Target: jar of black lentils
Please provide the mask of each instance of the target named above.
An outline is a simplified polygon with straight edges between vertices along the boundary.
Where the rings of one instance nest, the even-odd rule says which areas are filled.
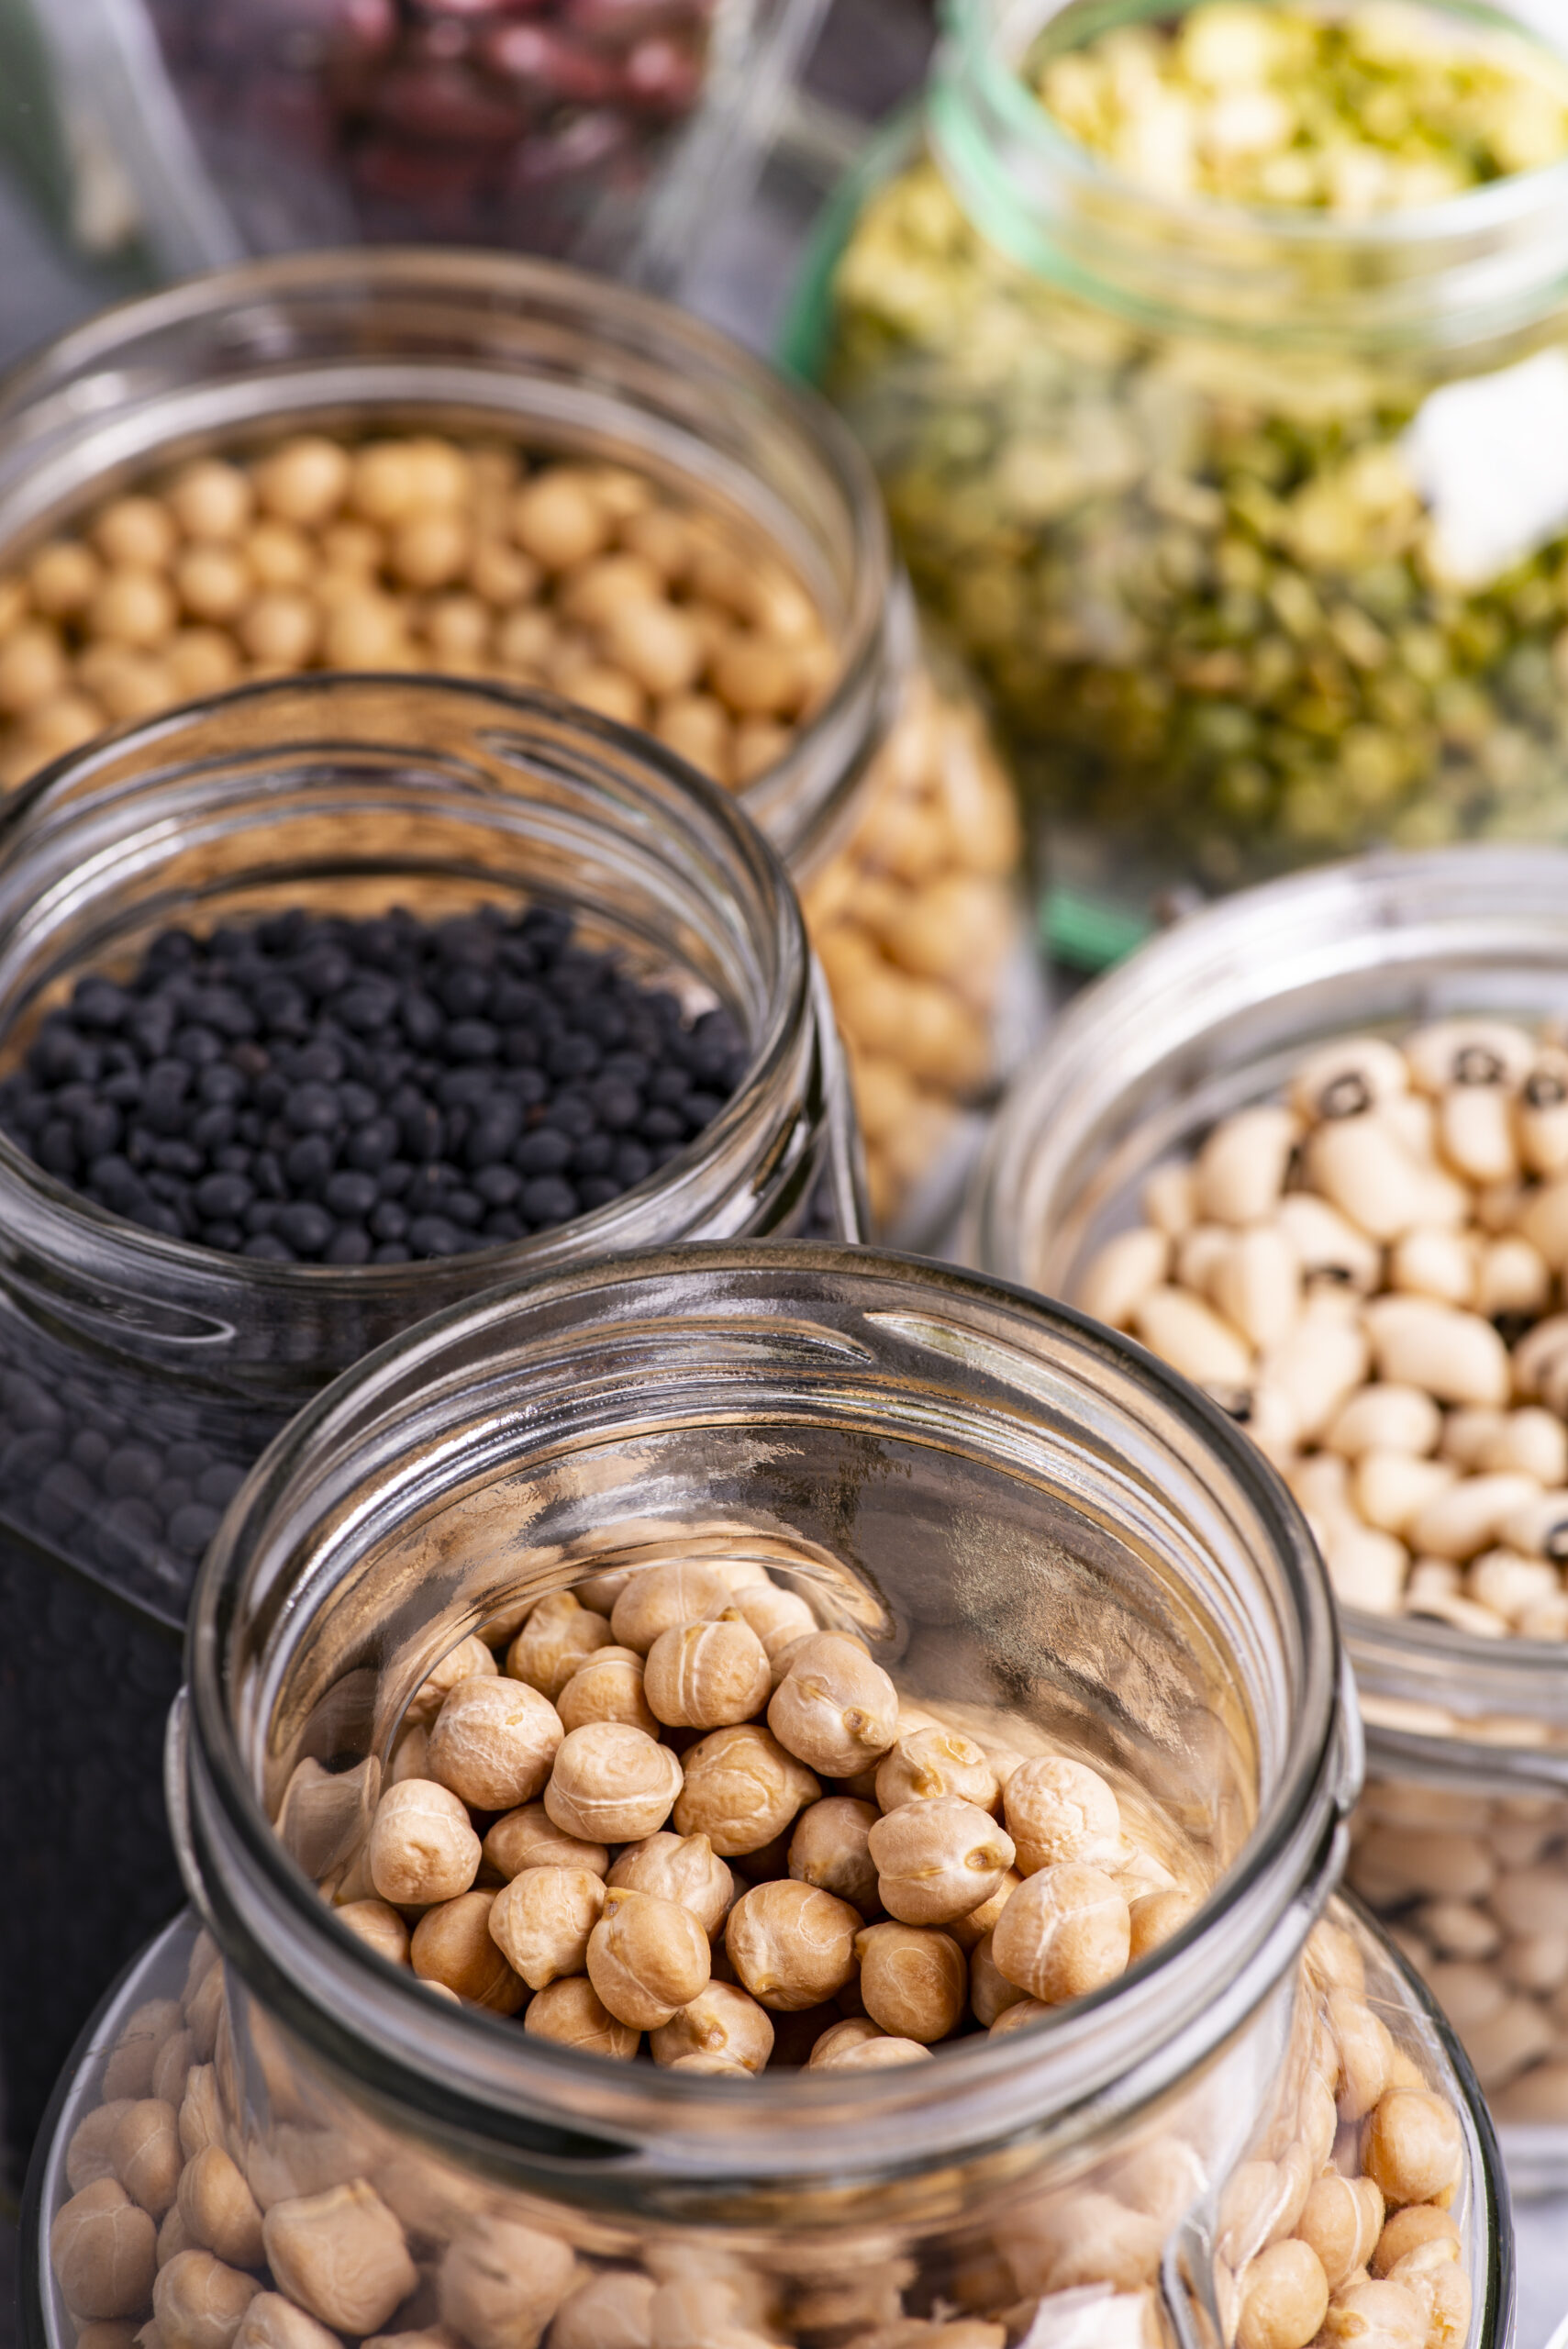
[[[1367,847],[1568,835],[1563,751],[1568,704],[1568,65],[1561,9],[1444,0],[958,0],[920,117],[886,141],[830,215],[798,300],[792,356],[828,389],[875,462],[917,591],[987,685],[1048,863],[1047,934],[1059,955],[1092,967],[1133,946],[1173,892],[1212,892]]]
[[[655,744],[563,702],[450,679],[280,680],[112,737],[42,778],[11,824],[0,869],[0,1865],[16,1892],[0,1922],[0,2047],[13,2146],[24,2146],[76,2028],[116,1968],[179,1897],[161,1809],[161,1748],[193,1575],[224,1506],[270,1438],[325,1381],[385,1339],[508,1272],[576,1265],[651,1240],[858,1230],[846,1088],[826,996],[784,869],[733,800]]]
[[[0,403],[0,779],[14,783],[104,728],[256,676],[318,669],[436,671],[549,688],[651,733],[743,799],[800,886],[851,1061],[872,1212],[883,1235],[918,1245],[943,1228],[980,1141],[981,1114],[1034,1023],[1031,968],[1015,890],[1019,836],[1011,792],[973,703],[933,676],[921,652],[872,469],[829,410],[702,325],[652,299],[542,263],[477,254],[341,253],[298,255],[196,280],[80,328],[13,378]]]

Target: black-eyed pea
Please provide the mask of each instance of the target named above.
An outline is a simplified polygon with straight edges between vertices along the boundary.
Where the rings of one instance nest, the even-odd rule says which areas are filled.
[[[1338,1299],[1314,1297],[1287,1335],[1261,1355],[1257,1384],[1280,1389],[1294,1410],[1301,1441],[1311,1443],[1322,1434],[1350,1394],[1364,1384],[1370,1364],[1366,1336],[1356,1320],[1340,1319]]]
[[[1520,1088],[1515,1103],[1515,1128],[1521,1163],[1529,1174],[1550,1178],[1568,1168],[1568,1053],[1551,1046],[1540,1051]]]
[[[1046,2004],[1059,2004],[1084,1995],[1118,1977],[1129,1962],[1130,1925],[1128,1903],[1114,1881],[1099,1868],[1074,1862],[1046,1865],[1027,1877],[1008,1901],[993,1931],[993,1957],[1006,1978]]]
[[[1506,1869],[1499,1873],[1491,1887],[1489,1908],[1507,1931],[1516,1934],[1538,1932],[1560,1933],[1568,1932],[1568,1868],[1547,1862],[1518,1869]]]
[[[1370,1240],[1386,1242],[1424,1225],[1447,1228],[1464,1221],[1470,1196],[1457,1181],[1421,1162],[1389,1121],[1374,1114],[1321,1123],[1309,1134],[1304,1147],[1305,1172],[1311,1186]]]
[[[1288,2238],[1262,2251],[1238,2277],[1239,2306],[1236,2336],[1238,2349],[1303,2349],[1316,2336],[1329,2308],[1329,2288],[1317,2252],[1298,2238]]]
[[[1315,2180],[1296,2227],[1296,2237],[1316,2252],[1330,2292],[1338,2289],[1371,2259],[1384,2224],[1384,2204],[1380,2190],[1371,2178],[1347,2178],[1329,2169]]]
[[[1529,1035],[1511,1023],[1496,1019],[1462,1018],[1433,1022],[1409,1032],[1402,1041],[1401,1050],[1413,1086],[1430,1097],[1440,1097],[1450,1088],[1485,1090],[1517,1086],[1523,1082],[1536,1056],[1537,1048]]]
[[[159,2271],[152,2288],[152,2310],[165,2349],[229,2349],[250,2303],[261,2288],[256,2278],[221,2261],[206,2250],[192,2247],[177,2254]]]
[[[1463,2155],[1462,2133],[1457,2115],[1446,2099],[1423,2089],[1398,2086],[1386,2091],[1362,2125],[1362,2170],[1375,2182],[1390,2208],[1431,2200],[1453,2188],[1460,2176]]]
[[[1195,1197],[1195,1181],[1191,1165],[1173,1162],[1155,1169],[1145,1180],[1140,1195],[1140,1206],[1147,1221],[1173,1241],[1179,1241],[1198,1219]]]
[[[260,2267],[263,2256],[261,2214],[245,2176],[225,2150],[216,2145],[205,2148],[187,2164],[180,2177],[176,2208],[192,2245],[208,2251],[231,2266],[241,2269]]]
[[[1500,1961],[1502,1973],[1515,1987],[1535,1997],[1543,1997],[1561,1987],[1568,1979],[1568,1934],[1561,1932],[1537,1932],[1517,1935],[1505,1943]]]
[[[1290,1106],[1303,1120],[1339,1120],[1360,1116],[1381,1102],[1406,1093],[1410,1084],[1410,1072],[1400,1051],[1382,1038],[1350,1036],[1322,1047],[1307,1056],[1296,1071],[1288,1093]]]
[[[1559,2055],[1532,2066],[1489,2100],[1496,2120],[1512,2124],[1561,2126],[1568,2117],[1568,2062]]]
[[[1120,1810],[1108,1782],[1087,1765],[1065,1756],[1046,1756],[1025,1761],[1009,1775],[1003,1803],[1005,1823],[1015,1845],[1018,1868],[1023,1876],[1070,1861],[1105,1868],[1114,1864],[1121,1838]]]
[[[387,1788],[379,1800],[369,1840],[368,1870],[377,1896],[396,1907],[425,1906],[456,1898],[472,1886],[481,1858],[480,1840],[460,1798],[448,1788],[429,1780],[408,1779]]]
[[[655,2064],[666,2068],[695,2056],[719,2057],[744,2072],[754,2075],[765,2068],[774,2043],[774,2026],[765,2009],[739,1986],[712,1980],[664,2025],[653,2031],[649,2045]]]
[[[1552,1272],[1561,1273],[1568,1264],[1568,1182],[1560,1178],[1546,1183],[1522,1198],[1515,1220],[1518,1233],[1537,1250]]]
[[[1118,1234],[1104,1244],[1093,1260],[1077,1292],[1077,1302],[1088,1315],[1115,1328],[1130,1328],[1138,1305],[1149,1291],[1165,1283],[1171,1262],[1172,1245],[1168,1235],[1151,1225]]]
[[[1349,1490],[1352,1508],[1364,1523],[1385,1532],[1404,1536],[1425,1508],[1455,1484],[1458,1473],[1451,1463],[1422,1458],[1405,1451],[1367,1450],[1357,1457]]]
[[[1464,1563],[1495,1546],[1507,1546],[1528,1554],[1540,1554],[1532,1541],[1515,1539],[1516,1529],[1530,1522],[1524,1513],[1535,1509],[1541,1495],[1532,1479],[1518,1475],[1472,1475],[1455,1481],[1419,1509],[1406,1529],[1410,1547],[1423,1554]]]
[[[1422,1973],[1462,2036],[1496,2017],[1507,2002],[1507,1987],[1496,1967],[1467,1960],[1427,1961]]]
[[[734,1874],[714,1852],[706,1834],[685,1836],[662,1831],[628,1846],[619,1854],[606,1878],[610,1887],[647,1892],[678,1903],[690,1910],[711,1939],[721,1930],[737,1893]]]
[[[1179,1373],[1197,1384],[1224,1388],[1244,1387],[1251,1378],[1252,1353],[1244,1338],[1201,1299],[1184,1289],[1163,1285],[1144,1293],[1132,1317],[1136,1335]]]
[[[1464,1574],[1464,1593],[1517,1629],[1521,1618],[1532,1608],[1552,1602],[1562,1595],[1557,1568],[1544,1560],[1529,1558],[1509,1550],[1496,1549],[1484,1553],[1471,1563]]]
[[[1227,1226],[1215,1222],[1201,1222],[1194,1225],[1176,1244],[1173,1255],[1173,1286],[1207,1296],[1213,1275],[1229,1252],[1236,1234]]]
[[[1382,1273],[1382,1252],[1379,1247],[1325,1199],[1307,1191],[1287,1192],[1279,1203],[1273,1219],[1296,1250],[1305,1280],[1313,1285],[1329,1284],[1351,1295],[1365,1295],[1377,1286]]]
[[[80,2321],[139,2316],[148,2304],[153,2288],[156,2255],[156,2229],[152,2218],[136,2204],[115,2178],[104,2175],[89,2182],[62,2205],[52,2221],[50,2233],[50,2264],[68,2308]]]
[[[1520,1496],[1513,1507],[1499,1517],[1496,1538],[1510,1550],[1560,1565],[1568,1562],[1568,1488],[1526,1491],[1520,1479]]]
[[[725,1932],[725,1950],[741,1985],[763,2006],[775,2012],[800,2012],[828,2000],[850,1982],[856,1969],[856,1937],[862,1924],[859,1910],[828,1891],[789,1876],[759,1883],[743,1893],[730,1910]]]
[[[1568,1429],[1555,1414],[1537,1406],[1526,1406],[1498,1416],[1498,1423],[1476,1442],[1473,1464],[1480,1472],[1518,1474],[1531,1476],[1542,1488],[1560,1489],[1568,1479]]]
[[[608,2269],[598,2272],[570,2293],[558,2309],[550,2325],[550,2349],[651,2349],[651,2302],[656,2287],[652,2277],[629,2269]]]
[[[1217,1125],[1201,1147],[1194,1166],[1195,1206],[1201,1219],[1235,1227],[1259,1223],[1271,1215],[1284,1187],[1285,1172],[1302,1129],[1294,1111],[1275,1105],[1261,1105],[1239,1112]]]
[[[621,1720],[656,1736],[660,1723],[647,1702],[644,1686],[644,1660],[636,1651],[611,1643],[594,1651],[573,1673],[555,1701],[563,1730],[570,1731],[597,1720]]]
[[[1281,1341],[1294,1326],[1301,1306],[1300,1264],[1285,1233],[1267,1224],[1235,1232],[1209,1273],[1206,1289],[1211,1300],[1230,1325],[1258,1349],[1269,1348]]]
[[[535,1605],[506,1653],[506,1673],[553,1701],[590,1654],[613,1643],[610,1627],[599,1612],[584,1607],[573,1591],[552,1593]]]
[[[1388,1252],[1388,1286],[1394,1292],[1421,1297],[1456,1307],[1468,1307],[1474,1301],[1477,1284],[1477,1251],[1469,1234],[1422,1228],[1401,1235]]]
[[[1342,1403],[1323,1434],[1328,1450],[1354,1462],[1369,1453],[1396,1453],[1420,1459],[1435,1451],[1443,1430],[1442,1413],[1428,1393],[1415,1386],[1377,1383],[1356,1389]]]
[[[1496,1921],[1484,1908],[1455,1899],[1434,1899],[1425,1902],[1416,1913],[1416,1922],[1421,1933],[1443,1957],[1460,1960],[1478,1960],[1493,1955],[1500,1946],[1502,1935]]]
[[[1315,1518],[1312,1521],[1336,1597],[1345,1604],[1371,1613],[1392,1614],[1398,1611],[1407,1589],[1409,1563],[1407,1550],[1396,1537],[1347,1520],[1319,1523]]]

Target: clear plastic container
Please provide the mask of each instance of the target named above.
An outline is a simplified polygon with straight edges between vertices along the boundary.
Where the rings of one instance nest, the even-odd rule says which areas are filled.
[[[1564,837],[1563,518],[1556,463],[1568,394],[1563,351],[1568,162],[1518,173],[1412,209],[1345,214],[1153,193],[1064,132],[1019,73],[1086,41],[1181,22],[1188,7],[957,0],[919,117],[897,127],[841,193],[805,271],[786,349],[840,405],[875,462],[918,595],[984,680],[1048,865],[1047,935],[1064,959],[1095,968],[1137,942],[1171,891],[1210,893],[1375,845]],[[1439,2],[1434,14],[1460,35],[1508,27],[1561,52],[1562,15],[1516,0],[1478,8]],[[1401,98],[1398,75],[1371,65],[1362,85]],[[1419,45],[1419,22],[1388,18],[1388,37]]]
[[[381,0],[85,0],[63,12],[20,0],[52,70],[54,102],[73,166],[76,226],[100,246],[138,234],[170,275],[267,252],[347,242],[491,246],[569,259],[650,282],[676,278],[727,200],[743,200],[795,70],[819,24],[822,0],[546,0],[521,12],[508,0],[442,0],[415,12]]]
[[[1310,1048],[1347,1032],[1399,1035],[1421,1022],[1479,1012],[1537,1029],[1568,1016],[1568,860],[1561,852],[1475,848],[1363,860],[1270,885],[1186,919],[1075,1003],[1006,1108],[969,1204],[964,1252],[994,1274],[1071,1300],[1102,1241],[1138,1222],[1143,1182],[1158,1166],[1188,1159],[1216,1122],[1250,1103],[1278,1097]],[[1343,1592],[1340,1609],[1367,1728],[1369,1789],[1357,1819],[1350,1876],[1446,2001],[1493,2102],[1517,2190],[1557,2190],[1568,2182],[1568,2127],[1555,1943],[1568,1919],[1568,1683],[1561,1641],[1477,1636],[1418,1612],[1373,1614]]]
[[[831,412],[679,311],[584,275],[484,254],[306,254],[217,274],[95,319],[11,377],[0,396],[0,659],[28,619],[28,563],[42,541],[80,532],[106,502],[206,451],[254,456],[301,431],[350,442],[425,433],[539,459],[622,468],[720,535],[732,555],[805,591],[833,674],[770,763],[740,793],[801,888],[850,1048],[862,1106],[872,1210],[884,1237],[919,1246],[945,1228],[981,1138],[981,1116],[1040,1014],[1016,876],[1020,844],[1009,787],[973,707],[924,661],[871,471]],[[176,680],[142,659],[147,709],[182,697]],[[0,763],[24,774],[29,758],[15,727],[0,734]],[[435,646],[385,655],[395,666],[439,666]],[[506,674],[499,634],[468,669]],[[386,569],[384,594],[427,605]],[[62,637],[82,692],[75,621]],[[235,674],[248,666],[228,630],[195,631],[226,636]]]
[[[0,2032],[11,2143],[25,2148],[66,2048],[106,1981],[179,1898],[161,1815],[160,1748],[203,1531],[178,1508],[205,1477],[220,1501],[293,1412],[333,1375],[387,1337],[514,1268],[576,1264],[655,1239],[856,1228],[852,1128],[827,1002],[784,871],[731,800],[651,744],[557,702],[441,681],[317,679],[259,688],[109,741],[58,773],[8,834],[0,861],[0,1057],[25,1046],[39,1004],[79,972],[137,951],[173,918],[204,928],[290,906],[373,911],[405,901],[438,913],[539,899],[573,910],[584,933],[739,1022],[753,1058],[728,1108],[679,1156],[606,1208],[520,1242],[428,1263],[338,1269],[224,1255],[134,1226],[91,1204],[0,1138],[0,1643],[10,1681],[0,1716],[0,1864],[29,1891],[0,1919]],[[161,1455],[170,1509],[135,1497],[112,1464],[126,1442]]]
[[[227,1517],[198,1592],[170,1775],[183,1868],[217,1946],[177,1935],[154,1951],[80,2058],[29,2205],[27,2259],[39,2342],[69,2338],[46,2238],[86,2167],[106,2057],[132,2001],[172,1998],[106,2085],[110,2096],[192,2017],[160,2076],[186,2094],[269,2209],[361,2180],[415,2259],[386,2329],[442,2318],[473,2346],[542,2324],[566,2290],[609,2266],[645,2309],[634,2338],[861,2339],[1036,2340],[1187,2343],[1254,2338],[1263,2277],[1312,2261],[1296,2230],[1313,2182],[1330,2166],[1355,2173],[1403,2094],[1418,2098],[1447,2147],[1426,2182],[1460,2232],[1434,2341],[1505,2343],[1512,2321],[1507,2226],[1485,2116],[1441,2026],[1373,1928],[1331,1898],[1360,1758],[1325,1583],[1296,1509],[1225,1418],[1158,1366],[1073,1316],[945,1270],[860,1252],[749,1245],[652,1254],[488,1297],[388,1348],[311,1407],[270,1453]],[[956,2039],[922,2064],[853,2075],[776,2068],[740,2083],[600,2059],[435,1998],[347,1932],[272,1824],[289,1788],[336,1789],[312,1862],[334,1884],[358,1845],[410,1697],[452,1645],[533,1596],[674,1554],[760,1560],[828,1620],[857,1626],[913,1698],[1094,1760],[1139,1826],[1203,1887],[1196,1916],[1118,1981],[1015,2032]],[[1340,2055],[1362,2032],[1379,2052],[1364,2076]],[[1415,2171],[1400,2171],[1392,2199],[1419,2203]],[[1330,2323],[1359,2324],[1354,2282]]]

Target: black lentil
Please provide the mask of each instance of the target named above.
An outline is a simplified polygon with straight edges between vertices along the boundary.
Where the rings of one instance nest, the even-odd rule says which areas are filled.
[[[40,1165],[110,1212],[170,1237],[266,1262],[353,1265],[443,1257],[507,1244],[605,1205],[656,1171],[710,1123],[743,1074],[745,1052],[732,1019],[718,1010],[688,1021],[673,994],[639,985],[610,954],[584,948],[566,916],[538,907],[510,920],[492,907],[430,925],[402,909],[362,922],[293,910],[201,938],[175,929],[154,939],[128,980],[94,972],[77,982],[69,1005],[47,1015],[20,1068],[0,1084],[0,1128]],[[149,1500],[153,1484],[122,1488],[125,1501]]]

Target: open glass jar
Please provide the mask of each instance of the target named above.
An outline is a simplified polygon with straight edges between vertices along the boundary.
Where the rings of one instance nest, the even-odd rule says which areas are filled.
[[[1283,1095],[1312,1050],[1349,1034],[1395,1037],[1445,1018],[1494,1017],[1538,1032],[1568,1015],[1568,862],[1558,852],[1474,848],[1367,859],[1270,885],[1187,918],[1075,1004],[1006,1110],[970,1203],[964,1252],[995,1273],[1070,1299],[1080,1296],[1103,1243],[1139,1226],[1151,1174],[1190,1160],[1219,1120]],[[1358,1814],[1350,1875],[1451,2009],[1499,2120],[1512,2181],[1523,2191],[1560,2188],[1568,2177],[1557,1937],[1568,1914],[1568,1685],[1560,1637],[1503,1636],[1509,1626],[1460,1605],[1447,1620],[1428,1619],[1444,1602],[1405,1577],[1406,1549],[1394,1584],[1352,1540],[1335,1565],[1340,1519],[1321,1524],[1368,1730],[1368,1788]],[[1501,1540],[1485,1528],[1435,1579],[1461,1587],[1461,1566]]]
[[[0,706],[53,682],[0,739],[13,780],[113,717],[139,716],[280,667],[440,670],[549,686],[655,732],[740,793],[800,887],[851,1055],[867,1150],[868,1191],[880,1229],[916,1245],[943,1227],[979,1141],[979,1116],[1032,1019],[1031,965],[1015,898],[1017,826],[1009,791],[974,708],[940,689],[923,662],[872,473],[829,411],[675,309],[584,275],[477,253],[305,255],[213,275],[92,321],[11,378],[0,406]],[[126,639],[126,579],[132,601],[157,640]],[[655,618],[626,652],[628,598]],[[228,458],[217,489],[192,463]]]
[[[1092,967],[1124,951],[1151,927],[1151,899],[1175,887],[1210,892],[1382,842],[1424,847],[1463,837],[1562,838],[1564,829],[1564,500],[1561,495],[1568,162],[1557,161],[1400,211],[1218,202],[1167,152],[1162,190],[1070,136],[1029,85],[1086,42],[1120,52],[1129,106],[1146,106],[1151,175],[1162,97],[1148,45],[1191,17],[1195,67],[1203,9],[1068,0],[958,0],[918,125],[903,127],[845,192],[802,284],[790,352],[840,404],[874,460],[918,594],[984,678],[1049,863],[1049,937],[1059,954]],[[1361,87],[1397,111],[1426,43],[1557,39],[1561,18],[1529,6],[1449,6],[1322,13],[1370,44]],[[1191,135],[1190,92],[1161,116],[1176,146]],[[1240,27],[1240,79],[1273,11]],[[1535,107],[1527,50],[1514,112]],[[1325,92],[1312,125],[1346,132]],[[1264,146],[1280,94],[1246,87],[1262,102]],[[1420,99],[1412,100],[1407,140],[1420,146]],[[1236,66],[1215,54],[1217,90]]]
[[[539,904],[572,914],[579,937],[701,1010],[721,1006],[745,1038],[749,1066],[738,1091],[702,1133],[611,1203],[528,1238],[430,1261],[349,1266],[270,1262],[167,1237],[107,1212],[0,1137],[0,1648],[7,1678],[0,1717],[0,1851],[28,1895],[0,1920],[0,1999],[8,2129],[24,2148],[72,2036],[113,1971],[179,1898],[162,1819],[160,1755],[192,1579],[222,1504],[279,1427],[333,1375],[437,1307],[482,1289],[508,1266],[550,1269],[658,1239],[856,1229],[851,1126],[829,1010],[783,868],[731,800],[649,742],[559,702],[455,682],[330,678],[259,687],[106,741],[47,778],[0,856],[0,1053],[10,1066],[82,973],[127,969],[171,923],[203,934],[292,908],[369,916],[403,904],[428,918]],[[85,1900],[91,1925],[66,1929]]]
[[[138,2045],[227,2151],[278,2240],[305,2199],[340,2189],[401,2244],[403,2307],[349,2312],[306,2289],[310,2312],[350,2331],[443,2319],[476,2349],[556,2323],[555,2340],[610,2338],[562,2300],[575,2287],[630,2298],[633,2341],[872,2339],[994,2345],[1029,2332],[1106,2343],[1252,2339],[1259,2262],[1311,2268],[1292,2232],[1325,2168],[1360,2168],[1366,2094],[1417,2097],[1442,2133],[1450,2184],[1394,2232],[1460,2229],[1444,2340],[1504,2342],[1509,2326],[1506,2230],[1481,2115],[1434,2020],[1373,1928],[1329,1897],[1359,1764],[1352,1699],[1342,1695],[1328,1588],[1291,1501],[1224,1417],[1156,1365],[1076,1317],[912,1259],[756,1244],[644,1255],[452,1310],[342,1380],[284,1433],[227,1516],[198,1590],[170,1776],[183,1867],[212,1938],[161,1945],[125,1996],[172,1995]],[[349,1932],[317,1887],[346,1886],[412,1698],[441,1658],[555,1591],[632,1589],[643,1566],[706,1559],[758,1564],[828,1622],[854,1627],[915,1703],[1093,1764],[1116,1786],[1129,1833],[1195,1874],[1200,1905],[1186,1925],[1117,1981],[1015,2032],[956,2038],[919,2064],[856,2075],[778,2067],[736,2082],[584,2054],[498,2016],[441,2003]],[[46,2340],[65,2321],[45,2239],[83,2314],[61,2208],[89,2165],[108,2050],[125,1999],[86,2055],[39,2178],[28,2240]],[[1390,2032],[1359,2095],[1342,2045],[1367,2024],[1362,1994]],[[1414,2177],[1390,2182],[1393,2203],[1425,2204]]]

